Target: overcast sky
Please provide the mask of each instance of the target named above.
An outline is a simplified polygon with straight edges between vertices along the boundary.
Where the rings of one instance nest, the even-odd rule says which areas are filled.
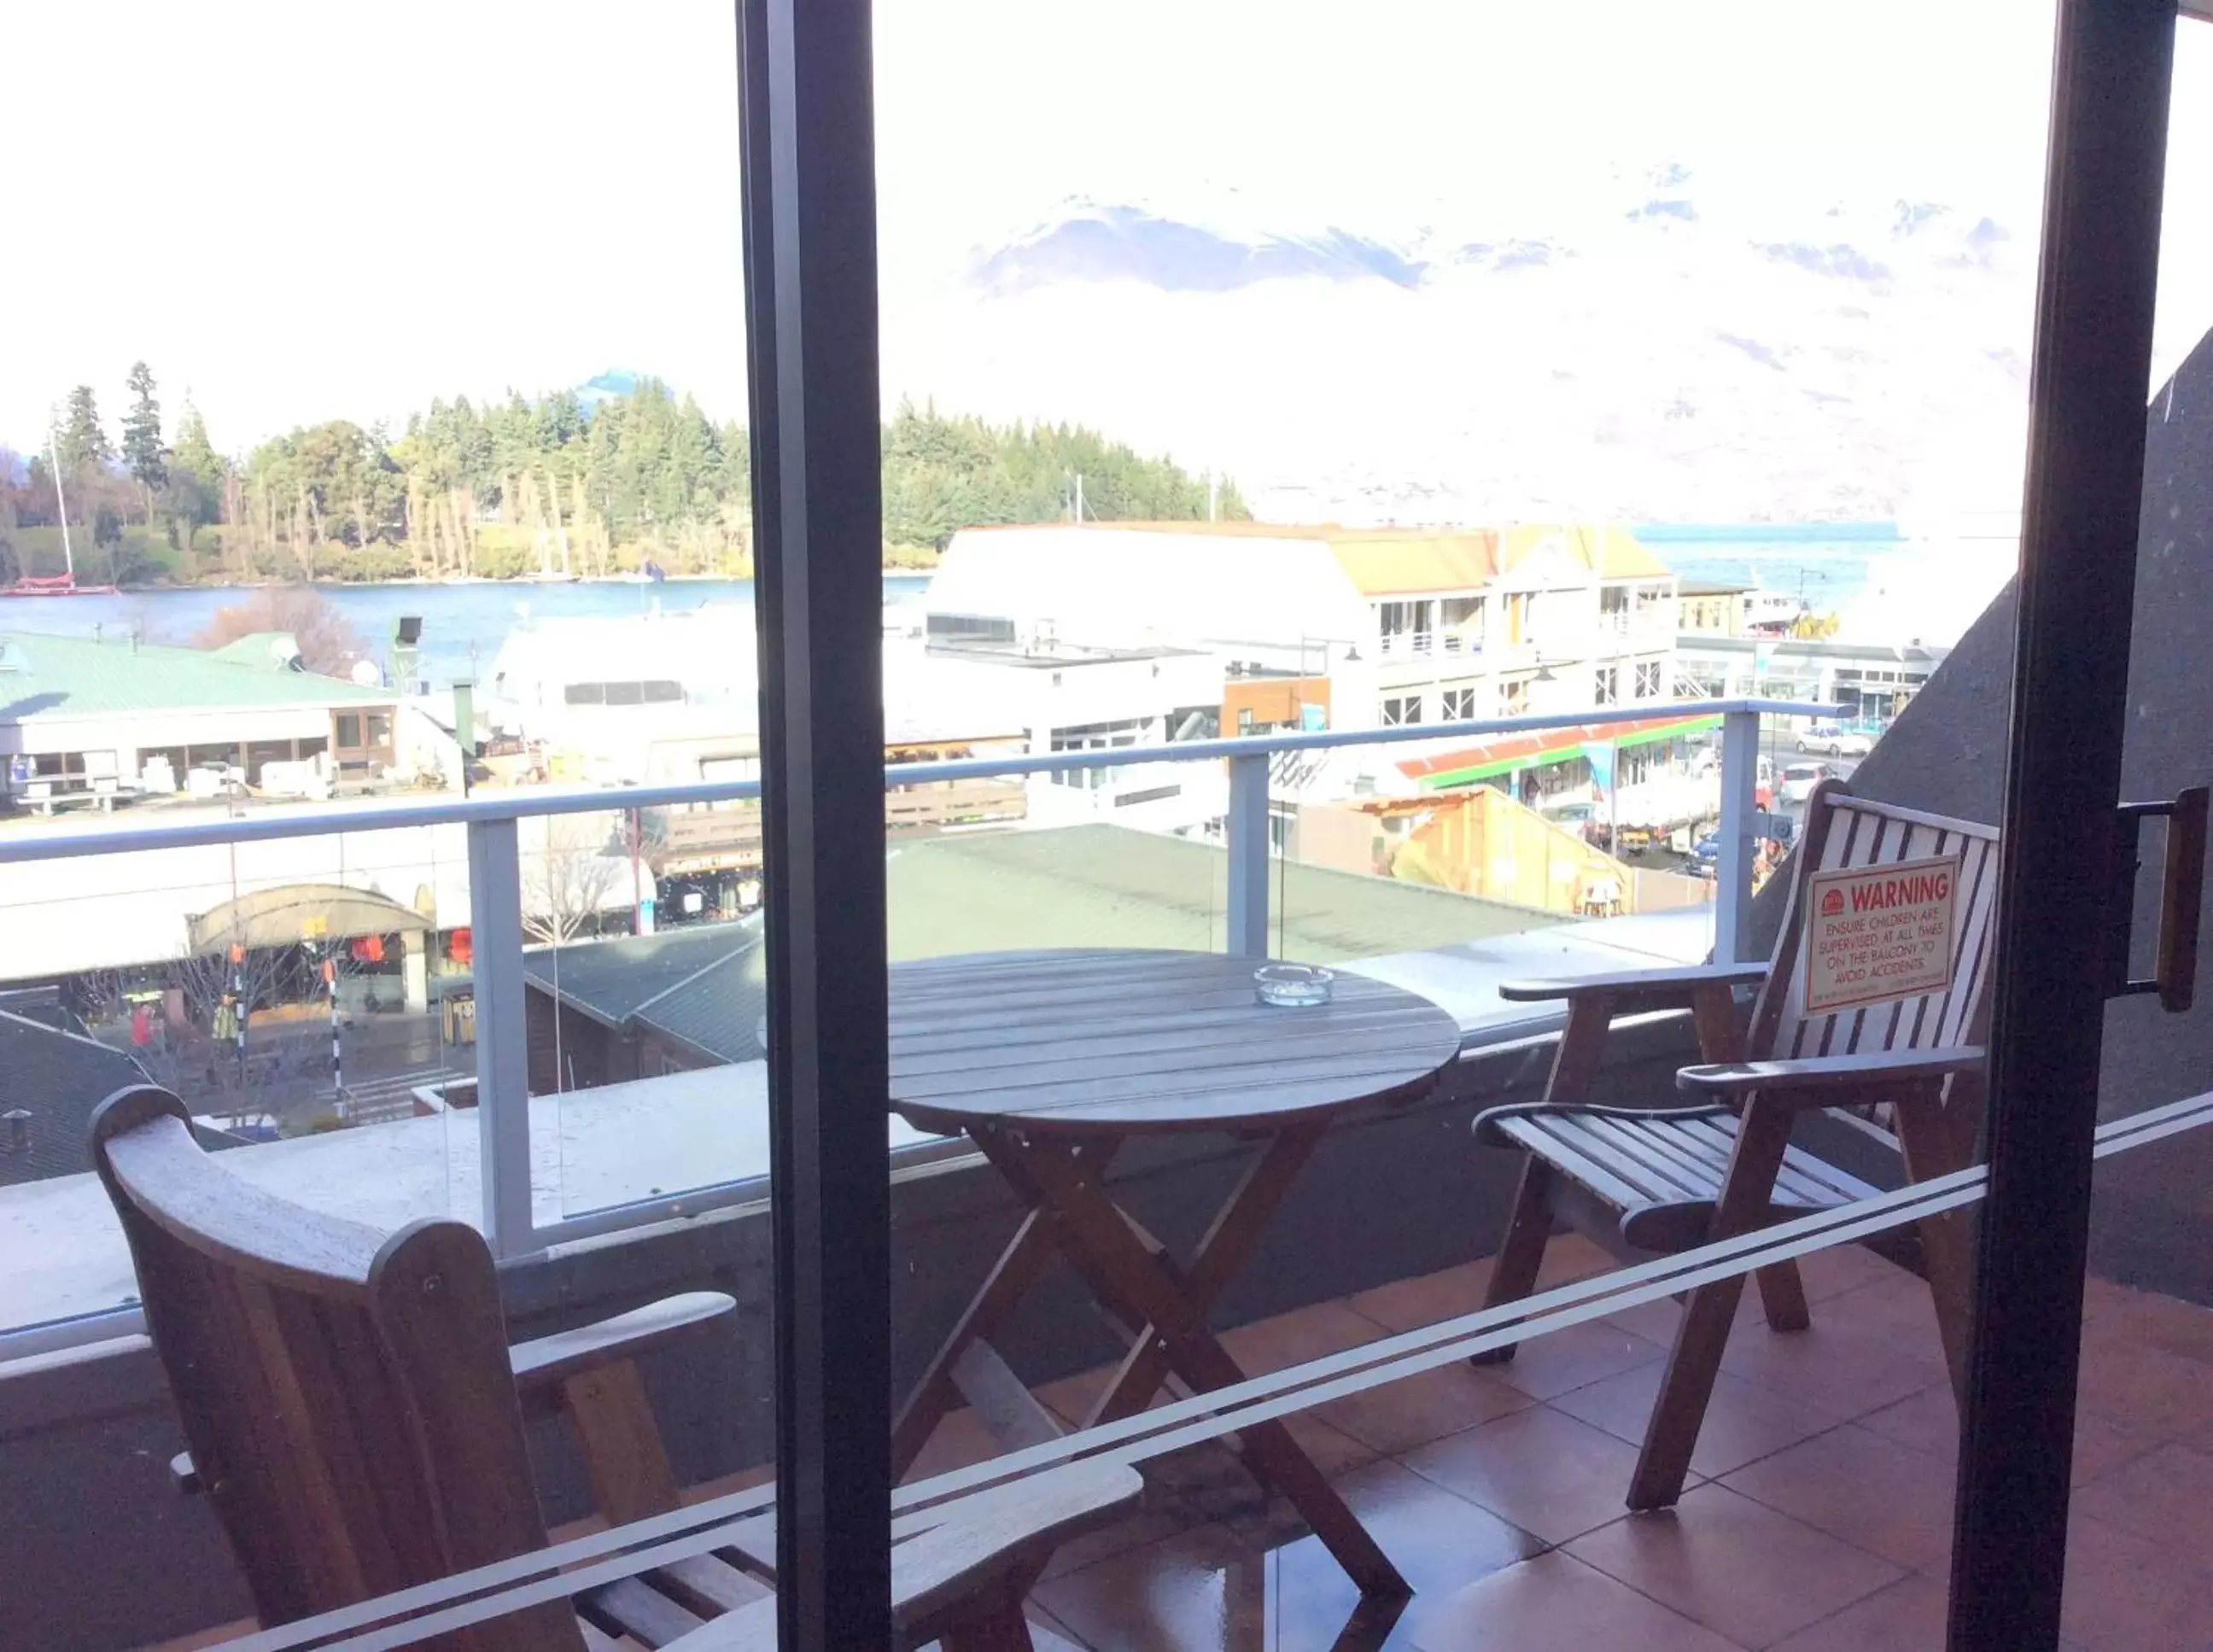
[[[15,165],[15,235],[0,277],[9,332],[0,359],[0,440],[27,444],[72,383],[91,381],[113,421],[130,363],[149,360],[172,411],[188,387],[227,449],[323,417],[397,419],[435,394],[555,388],[613,367],[660,373],[726,415],[743,411],[732,8],[728,0],[387,0],[365,5],[71,0],[10,9],[0,149]],[[899,326],[927,325],[905,302],[1070,196],[1141,202],[1224,223],[1421,225],[1440,211],[1471,221],[1573,212],[1606,169],[1714,152],[1765,153],[1778,211],[1800,204],[1812,172],[2036,210],[2049,69],[2049,0],[1577,1],[1417,0],[1347,9],[1338,0],[879,0],[877,70],[887,358]],[[2213,294],[2213,27],[2186,24],[2169,198],[2175,288]]]

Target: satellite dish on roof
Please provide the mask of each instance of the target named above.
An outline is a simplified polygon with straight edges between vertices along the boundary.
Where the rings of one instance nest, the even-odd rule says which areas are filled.
[[[349,674],[353,683],[366,687],[378,687],[382,686],[382,676],[380,668],[372,661],[366,659],[356,661]]]

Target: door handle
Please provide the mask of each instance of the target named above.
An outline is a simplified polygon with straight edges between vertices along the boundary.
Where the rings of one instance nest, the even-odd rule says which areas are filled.
[[[2193,1001],[2208,832],[2209,788],[2187,787],[2169,801],[2121,804],[2118,809],[2114,886],[2118,922],[2113,996],[2156,993],[2163,1009],[2173,1014],[2188,1010]],[[2130,978],[2126,970],[2141,821],[2155,816],[2167,820],[2155,974],[2148,978]]]

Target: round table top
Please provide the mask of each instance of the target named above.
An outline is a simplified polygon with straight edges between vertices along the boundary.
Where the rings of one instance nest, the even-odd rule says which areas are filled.
[[[1364,1103],[1407,1100],[1425,1093],[1460,1047],[1458,1023],[1430,1000],[1368,977],[1338,972],[1330,1003],[1297,1009],[1262,1004],[1254,995],[1255,958],[1166,950],[1092,949],[973,954],[896,965],[889,974],[892,1105],[918,1127],[950,1133],[979,1124],[1018,1124],[1027,1130],[1098,1135],[1235,1131],[1285,1124]]]

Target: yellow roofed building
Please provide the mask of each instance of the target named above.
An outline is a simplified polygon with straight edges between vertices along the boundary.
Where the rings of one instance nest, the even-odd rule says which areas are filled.
[[[1009,648],[1190,647],[1222,655],[1228,675],[1328,679],[1330,727],[1375,727],[1619,707],[1675,698],[1676,576],[1625,527],[1612,524],[1533,524],[1457,528],[1368,528],[1257,523],[1082,523],[981,527],[956,533],[924,601],[929,636],[950,639],[990,635]]]

